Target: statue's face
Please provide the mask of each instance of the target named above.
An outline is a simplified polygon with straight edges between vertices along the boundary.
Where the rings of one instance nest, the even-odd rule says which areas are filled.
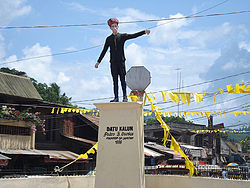
[[[119,24],[115,23],[111,25],[110,28],[112,30],[113,34],[117,34],[118,30],[118,25]]]

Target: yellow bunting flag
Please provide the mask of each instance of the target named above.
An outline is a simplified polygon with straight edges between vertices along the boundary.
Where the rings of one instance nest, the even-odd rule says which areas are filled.
[[[205,93],[192,93],[194,98],[195,102],[199,103],[200,102],[203,100],[203,95],[204,97]]]
[[[153,98],[155,99],[153,100],[157,100],[154,94],[154,92],[150,91],[150,93],[151,93]]]
[[[219,88],[218,89],[220,90],[220,94],[221,94],[225,91],[223,89]]]
[[[243,81],[242,84],[239,88],[239,92],[242,93],[244,93],[245,89],[245,83]]]
[[[189,93],[184,94],[186,95],[186,97],[187,105],[191,104],[190,103],[191,94]]]
[[[55,107],[53,107],[51,113],[52,114],[54,114]]]
[[[178,94],[170,92],[169,91],[169,95],[171,102],[178,104],[179,102],[179,98]]]
[[[186,100],[186,94],[185,93],[181,93],[180,96],[181,100],[183,103],[184,105],[187,101]]]
[[[176,151],[174,152],[180,153],[180,154],[186,161],[186,168],[189,169],[189,176],[192,176],[194,173],[194,168],[195,168],[193,164],[188,158],[185,154],[181,149],[179,145],[176,140],[175,140],[173,136],[171,138],[171,142],[170,149]]]
[[[172,135],[171,140],[170,149],[178,153],[179,153],[181,149],[179,145],[173,136]]]
[[[234,91],[232,85],[231,83],[231,85],[227,85],[228,94],[229,93],[234,93]]]
[[[137,96],[132,94],[132,92],[131,92],[128,97],[131,98],[132,101],[135,102],[139,99],[138,98]]]
[[[250,86],[249,84],[246,88],[247,89],[243,92],[246,93],[250,93]]]
[[[163,101],[166,102],[167,100],[166,92],[160,92],[162,93]]]
[[[185,112],[183,112],[183,113],[186,119],[186,117],[187,113]]]
[[[240,90],[240,88],[239,84],[236,84],[234,89],[234,93],[240,93],[239,88]]]
[[[80,154],[77,159],[77,160],[82,159],[88,159],[88,157],[87,153],[83,154]]]
[[[218,93],[216,92],[214,92],[214,95],[213,102],[216,103],[215,99]]]
[[[214,114],[218,115],[216,111],[213,111]]]
[[[210,119],[211,112],[205,112],[206,117],[209,119]]]

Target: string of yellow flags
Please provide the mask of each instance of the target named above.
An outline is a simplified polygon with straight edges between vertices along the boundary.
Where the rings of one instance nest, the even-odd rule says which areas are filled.
[[[192,132],[199,133],[237,133],[235,134],[244,133],[249,133],[250,131],[242,130],[243,131],[235,130],[222,130],[218,129],[216,130],[192,130]]]
[[[159,112],[159,109],[161,109],[153,104],[153,100],[146,94],[145,93],[145,97],[144,102],[146,102],[147,98],[151,105],[152,111],[155,115],[157,120],[160,122],[160,126],[164,129],[163,143],[164,147],[166,144],[166,142],[169,136],[171,137],[171,141],[170,148],[171,149],[178,153],[185,159],[186,163],[186,168],[189,169],[189,176],[192,176],[194,173],[195,166],[193,164],[182,150],[178,143],[175,139],[171,134],[170,131],[170,127],[162,120],[161,116],[161,112]]]
[[[210,118],[211,115],[215,116],[214,115],[222,117],[227,117],[226,115],[227,113],[231,113],[235,115],[235,117],[242,115],[247,116],[245,115],[250,114],[250,111],[230,111],[232,112],[210,111],[205,112],[197,111],[191,111],[177,112],[164,111],[164,112],[159,111],[158,113],[163,116],[166,117],[172,117],[170,116],[178,117],[182,118],[183,116],[187,117],[187,115],[190,115],[200,117],[205,117]],[[144,111],[144,116],[148,116],[152,115],[153,112],[151,111]]]
[[[95,154],[97,151],[98,146],[98,142],[96,142],[96,144],[85,153],[84,154],[80,154],[75,160],[67,164],[60,168],[55,168],[54,171],[57,172],[61,172],[63,169],[77,161],[77,160],[82,159],[87,159],[90,157],[87,155],[91,154]]]
[[[63,114],[67,112],[78,113],[86,114],[87,113],[91,113],[92,116],[97,116],[99,115],[99,111],[98,109],[96,110],[87,109],[83,108],[85,109],[77,108],[71,108],[57,107],[53,107],[51,113],[52,114],[59,114],[59,113]]]
[[[168,97],[170,101],[174,103],[179,104],[179,103],[181,100],[183,104],[185,104],[189,105],[192,97],[193,97],[194,101],[197,103],[201,102],[207,94],[213,94],[214,96],[213,100],[214,104],[216,101],[216,97],[219,93],[220,94],[224,93],[224,90],[220,88],[217,89],[220,91],[216,92],[175,92],[165,91],[161,91],[162,99],[165,102],[167,102]],[[237,94],[242,93],[250,93],[250,85],[246,86],[244,82],[243,81],[241,85],[237,84],[236,84],[234,88],[231,83],[231,85],[227,85],[227,92],[229,93],[233,93]],[[150,93],[155,100],[156,100],[155,93],[151,91]],[[136,98],[130,98],[133,100],[131,101],[136,101]],[[134,97],[135,96],[131,96],[129,97]]]

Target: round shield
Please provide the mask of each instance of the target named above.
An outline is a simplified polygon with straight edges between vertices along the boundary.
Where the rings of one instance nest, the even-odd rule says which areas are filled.
[[[127,71],[126,76],[126,83],[129,88],[133,91],[144,91],[148,86],[151,82],[151,76],[149,71],[143,66],[133,66]]]

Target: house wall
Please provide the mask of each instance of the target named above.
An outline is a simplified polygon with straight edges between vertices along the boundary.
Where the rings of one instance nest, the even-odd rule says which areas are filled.
[[[13,149],[31,149],[31,137],[29,136],[14,135],[0,134],[0,149],[4,150]]]
[[[0,149],[6,150],[9,149],[34,149],[35,147],[35,135],[34,131],[31,130],[29,124],[30,126],[31,122],[12,120],[4,119],[0,119],[0,124],[1,128],[0,133]]]
[[[182,176],[175,176],[153,175],[145,175],[146,184],[145,188],[182,188],[180,187],[189,188],[236,188],[250,188],[250,181],[230,180],[208,178],[192,177],[193,178]],[[34,187],[39,188],[45,188],[43,187],[50,188],[94,188],[95,182],[95,176],[68,176],[70,177],[62,176],[47,177],[39,176],[41,177],[18,178],[4,179],[0,179],[0,187],[5,187],[12,188],[16,187],[21,188],[30,188]],[[112,180],[111,181],[112,184]]]

